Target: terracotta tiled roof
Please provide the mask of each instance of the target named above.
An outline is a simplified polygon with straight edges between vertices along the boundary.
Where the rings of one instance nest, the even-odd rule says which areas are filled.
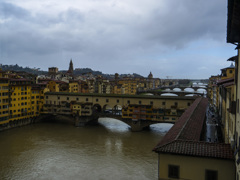
[[[163,146],[158,150],[158,149],[155,151],[159,151],[162,153],[171,153],[176,154],[189,156],[204,157],[214,158],[229,159],[234,159],[233,153],[231,149],[230,144],[204,142],[202,141],[188,141],[180,140],[176,140],[172,142]]]
[[[235,84],[233,80],[232,82],[224,83],[223,85],[224,87],[228,87],[234,85]]]
[[[207,99],[205,98],[201,98],[201,97],[196,99],[193,103],[182,115],[175,124],[168,132],[160,142],[157,146],[160,146],[166,144],[170,142],[178,139],[191,140],[199,141],[200,140],[201,132],[202,128],[198,128],[201,127],[204,121],[205,114],[207,103]],[[197,119],[196,120],[193,118],[197,117]],[[202,114],[198,113],[201,112]],[[190,129],[193,128],[192,130]]]
[[[216,158],[229,159],[233,159],[233,153],[229,144],[212,143],[200,141],[202,130],[203,125],[205,121],[206,110],[208,102],[207,98],[198,97],[194,102],[182,115],[172,128],[171,128],[159,143],[153,150],[158,153],[164,153],[177,154],[189,156],[206,157]]]
[[[234,78],[227,78],[229,79],[225,79],[217,81],[217,85],[219,85],[229,82],[234,81]]]
[[[234,56],[230,58],[226,61],[237,61],[238,57],[239,56]]]

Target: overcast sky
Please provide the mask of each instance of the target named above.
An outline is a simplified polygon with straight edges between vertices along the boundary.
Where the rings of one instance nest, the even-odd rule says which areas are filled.
[[[0,5],[0,64],[17,64],[21,66],[35,67],[45,71],[50,67],[57,67],[61,70],[68,69],[70,59],[72,59],[74,68],[89,68],[110,74],[137,73],[146,77],[151,71],[154,77],[165,78],[208,78],[212,75],[220,74],[220,69],[230,66],[231,62],[226,62],[228,58],[237,54],[234,45],[226,43],[227,7],[227,0],[115,0],[1,0]]]

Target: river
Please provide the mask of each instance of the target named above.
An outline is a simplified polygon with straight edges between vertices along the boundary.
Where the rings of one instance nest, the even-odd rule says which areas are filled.
[[[98,126],[73,127],[73,125],[61,123],[45,122],[29,125],[0,132],[0,175],[1,179],[26,180],[30,179],[43,180],[56,180],[69,179],[73,180],[77,179],[86,180],[127,180],[131,179],[146,180],[150,180],[157,179],[158,173],[158,155],[151,151],[172,125],[170,124],[160,124],[152,125],[149,130],[140,132],[131,132],[127,125],[119,121],[108,118],[101,118]]]

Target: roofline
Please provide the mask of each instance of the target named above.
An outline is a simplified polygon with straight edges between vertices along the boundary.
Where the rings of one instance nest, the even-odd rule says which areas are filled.
[[[77,96],[87,96],[104,97],[113,97],[130,98],[134,98],[151,99],[166,99],[189,100],[194,100],[198,98],[198,96],[164,96],[140,95],[135,95],[117,94],[107,94],[89,93],[80,93],[62,92],[47,92],[44,94],[49,95],[60,95]]]

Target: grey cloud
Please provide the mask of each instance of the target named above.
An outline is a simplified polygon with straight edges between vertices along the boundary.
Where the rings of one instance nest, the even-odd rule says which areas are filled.
[[[20,7],[10,3],[1,2],[0,5],[0,17],[3,18],[12,18],[12,17],[20,19],[20,18],[24,18],[28,16],[29,16],[29,12],[26,10]]]
[[[138,24],[135,29],[137,32],[137,29],[141,30],[140,36],[145,36],[145,41],[152,41],[162,45],[174,47],[178,48],[182,48],[187,43],[207,35],[216,39],[222,38],[225,34],[226,28],[226,24],[224,20],[226,19],[226,10],[224,6],[215,6],[219,2],[216,0],[212,0],[207,3],[204,1],[199,1],[185,0],[181,1],[175,0],[166,1],[166,5],[165,9],[159,8],[155,8],[151,13],[146,21],[143,21]]]
[[[205,42],[209,38],[222,42],[225,38],[226,30],[226,8],[222,0],[211,0],[207,3],[204,1],[180,0],[168,0],[168,1],[159,1],[159,7],[157,5],[150,10],[139,14],[120,10],[115,12],[114,9],[108,9],[103,13],[102,9],[85,12],[72,8],[50,15],[42,13],[38,13],[32,14],[27,10],[9,3],[0,3],[0,19],[9,17],[11,19],[1,24],[0,35],[1,42],[0,47],[0,51],[8,55],[8,59],[15,60],[19,57],[34,59],[38,59],[39,63],[42,56],[47,64],[50,59],[74,58],[86,65],[95,69],[110,72],[119,71],[129,71],[142,73],[147,70],[147,74],[152,69],[164,72],[177,71],[181,65],[175,67],[171,65],[172,69],[169,68],[171,61],[167,61],[165,65],[162,63],[162,59],[166,58],[166,54],[171,53],[177,49],[179,51],[199,39],[205,39]],[[188,62],[178,57],[173,57],[176,58],[175,65],[179,61],[183,64]],[[59,60],[59,66],[65,63]],[[164,7],[160,4],[164,2]]]

